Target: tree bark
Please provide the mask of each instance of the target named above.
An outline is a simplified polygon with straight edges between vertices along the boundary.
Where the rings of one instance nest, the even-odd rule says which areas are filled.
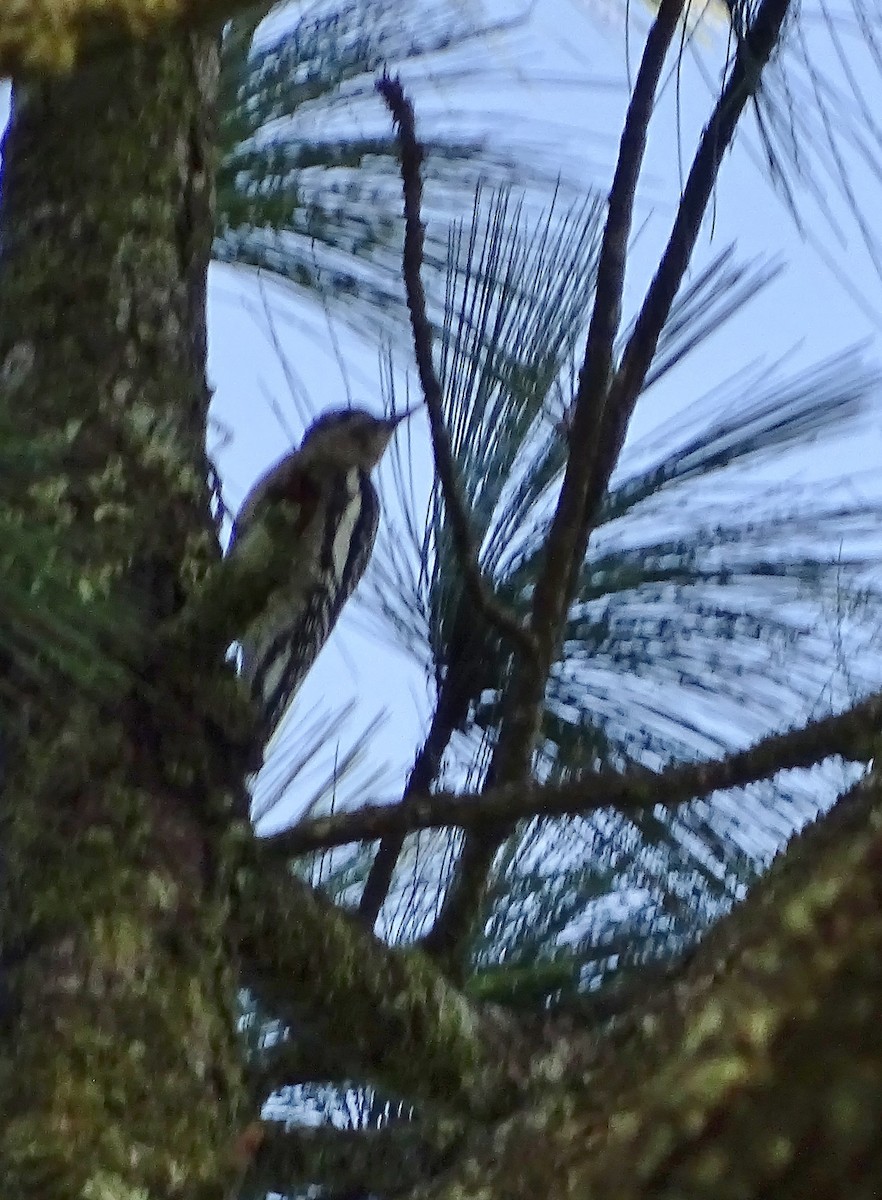
[[[882,1022],[882,787],[877,777],[858,785],[834,810],[796,840],[735,913],[715,928],[677,980],[641,1004],[591,1042],[563,1031],[545,1060],[546,1088],[537,1087],[530,1105],[493,1126],[472,1127],[451,1168],[407,1193],[411,1200],[677,1200],[842,1200],[875,1200],[882,1188]]]
[[[212,228],[212,109],[218,50],[212,38],[183,35],[145,49],[129,48],[61,80],[18,83],[4,151],[0,267],[0,367],[2,420],[26,446],[14,485],[0,497],[6,569],[52,609],[63,591],[86,618],[103,608],[110,615],[95,660],[106,654],[120,666],[113,688],[76,688],[46,660],[38,683],[34,664],[10,657],[3,717],[8,767],[2,814],[3,1047],[0,1075],[0,1174],[6,1195],[27,1198],[220,1196],[235,1169],[230,1150],[240,1097],[240,1056],[235,1041],[235,980],[224,928],[228,892],[223,838],[237,794],[243,764],[205,712],[227,693],[223,665],[157,661],[150,646],[218,556],[208,512],[204,432],[209,393],[205,382],[205,289]],[[15,534],[22,529],[48,533],[55,549],[50,560],[29,560]]]
[[[217,27],[236,12],[255,7],[255,0],[163,0],[158,4],[145,0],[4,0],[0,30],[0,75],[63,74],[96,55],[117,55],[134,41],[153,41],[158,38],[177,35],[186,30],[206,30],[213,25]]]

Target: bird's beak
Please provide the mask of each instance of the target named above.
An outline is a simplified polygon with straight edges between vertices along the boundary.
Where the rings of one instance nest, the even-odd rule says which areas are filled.
[[[421,400],[420,402],[407,408],[401,412],[391,416],[390,421],[393,427],[397,427],[425,405]]]

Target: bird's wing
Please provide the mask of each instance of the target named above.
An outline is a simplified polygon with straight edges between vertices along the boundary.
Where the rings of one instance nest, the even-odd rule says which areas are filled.
[[[269,597],[265,613],[242,637],[243,675],[248,679],[261,713],[261,722],[266,736],[270,737],[324,645],[369,561],[379,522],[379,501],[368,476],[354,472],[352,477],[338,477],[332,490],[320,498],[321,521],[304,520],[301,545],[292,548],[292,573],[289,587]],[[290,502],[302,494],[305,510],[311,507],[308,476],[294,482],[282,476],[273,481],[269,475],[257,505],[246,514],[253,524],[263,502],[283,498]]]
[[[300,455],[299,451],[286,456],[260,478],[252,487],[241,507],[234,522],[230,543],[231,550],[242,535],[255,521],[266,505],[284,501],[299,505],[303,510],[306,521],[320,499],[320,490],[310,473],[302,468],[299,461]]]

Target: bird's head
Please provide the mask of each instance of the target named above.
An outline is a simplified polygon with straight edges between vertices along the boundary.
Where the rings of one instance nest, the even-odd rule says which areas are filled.
[[[413,407],[390,417],[377,417],[361,409],[345,409],[333,410],[322,415],[307,429],[300,448],[311,462],[324,462],[343,467],[356,467],[368,471],[378,464],[399,424],[416,411]]]

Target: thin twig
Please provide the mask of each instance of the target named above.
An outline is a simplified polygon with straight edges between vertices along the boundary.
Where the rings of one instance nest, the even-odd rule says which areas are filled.
[[[427,736],[416,758],[401,799],[401,807],[409,804],[413,799],[425,796],[437,774],[445,750],[454,731],[467,714],[469,703],[469,689],[463,686],[465,669],[462,658],[457,658],[451,665],[439,689],[437,701]],[[407,832],[394,832],[383,838],[375,856],[363,889],[358,911],[360,919],[373,928],[391,885]]]
[[[405,227],[403,259],[403,274],[413,338],[416,364],[428,415],[436,470],[450,522],[453,539],[466,588],[483,616],[520,650],[528,654],[535,653],[535,640],[516,615],[497,599],[480,570],[478,554],[457,477],[452,447],[444,418],[442,389],[433,364],[431,325],[427,317],[425,293],[421,276],[424,252],[424,229],[421,218],[423,149],[416,135],[413,107],[405,95],[399,79],[384,73],[376,85],[392,116],[398,135],[404,203]]]
[[[605,773],[558,785],[510,784],[479,794],[439,793],[417,797],[395,805],[368,805],[356,811],[308,820],[286,831],[266,838],[262,844],[270,854],[287,857],[322,848],[446,827],[469,828],[489,821],[504,823],[508,827],[525,818],[583,815],[610,807],[634,815],[659,805],[673,807],[717,791],[744,786],[773,776],[781,771],[809,767],[835,755],[858,761],[872,757],[882,718],[882,691],[844,713],[813,721],[795,730],[770,735],[748,748],[720,759],[673,767],[659,773],[637,768],[618,775]]]

